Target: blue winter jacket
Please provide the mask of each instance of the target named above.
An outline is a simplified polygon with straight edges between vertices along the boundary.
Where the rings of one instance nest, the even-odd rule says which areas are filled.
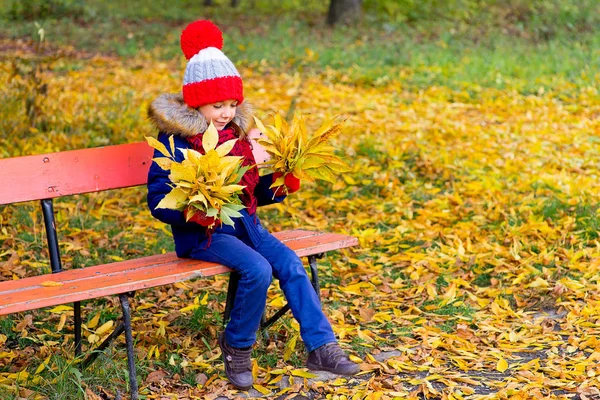
[[[199,111],[188,107],[183,101],[181,95],[162,95],[152,102],[148,110],[149,118],[159,130],[158,140],[169,149],[169,136],[173,136],[176,149],[188,149],[192,147],[186,139],[206,130],[207,122]],[[156,207],[163,197],[171,191],[169,172],[160,168],[156,163],[152,163],[148,175],[148,193],[147,198],[149,209],[154,217],[167,224],[171,225],[176,252],[179,257],[187,257],[193,249],[204,242],[207,237],[207,229],[199,224],[185,221],[183,212],[169,209],[157,209]],[[223,225],[217,227],[213,232],[235,235],[237,230],[244,229],[253,243],[259,239],[260,220],[255,216],[249,214],[244,208],[241,212],[242,217],[234,218],[235,226]],[[269,188],[272,182],[272,174],[261,176],[254,192],[259,206],[283,201],[285,196],[274,196],[273,190]],[[238,107],[234,121],[243,131],[247,129],[251,113],[248,104],[244,103]],[[184,161],[182,151],[176,150],[175,155],[176,162]],[[164,157],[161,153],[155,150],[154,157]]]

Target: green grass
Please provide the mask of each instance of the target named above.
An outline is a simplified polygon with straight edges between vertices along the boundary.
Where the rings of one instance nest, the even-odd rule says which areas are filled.
[[[211,349],[208,339],[213,335],[208,328],[213,327],[218,331],[222,331],[224,325],[223,320],[223,316],[220,311],[211,309],[205,305],[201,305],[190,314],[185,314],[180,316],[174,320],[173,325],[181,327],[185,334],[195,338],[195,340],[202,342],[207,350]],[[218,300],[224,305],[225,301],[224,300]]]
[[[32,339],[29,337],[22,337],[20,333],[13,330],[17,325],[20,321],[15,319],[23,316],[26,314],[19,314],[17,315],[10,315],[0,318],[0,334],[6,335],[7,340],[4,346],[10,349],[17,349],[21,350],[27,347],[32,344]],[[11,365],[9,364],[7,368]]]
[[[196,335],[206,331],[209,326],[221,327],[223,324],[223,318],[221,313],[217,311],[211,310],[205,305],[201,305],[193,311],[191,315],[183,315],[176,320],[176,324],[185,327],[190,333]]]
[[[5,388],[0,386],[0,398],[4,400],[19,400],[22,398],[15,392],[17,391],[10,390],[10,388]]]
[[[471,282],[476,285],[480,287],[487,287],[491,286],[491,282],[492,276],[490,273],[483,273],[478,275],[477,275],[475,279]]]
[[[597,239],[600,235],[600,218],[598,214],[599,204],[580,203],[575,207],[576,223],[576,229],[585,240],[592,240]]]
[[[109,321],[115,321],[115,325],[117,324],[121,316],[121,312],[113,307],[107,307],[101,309],[100,312],[99,323],[98,321],[97,327],[101,326],[105,323]],[[94,317],[91,314],[89,320]]]
[[[413,335],[413,327],[411,326],[407,326],[398,328],[395,324],[389,324],[392,325],[388,328],[392,331],[393,331],[394,335],[402,337],[412,337]]]
[[[197,382],[196,381],[196,373],[191,370],[187,370],[189,371],[185,371],[181,379],[182,382],[192,387],[194,387],[198,386]]]
[[[446,279],[447,277],[443,275],[439,275],[436,280],[436,287],[438,291],[443,290],[447,287],[450,285]]]
[[[473,317],[475,310],[470,307],[464,303],[458,305],[454,305],[457,303],[450,303],[452,304],[447,304],[429,311],[428,312],[439,315],[456,316],[461,316],[469,318]],[[429,300],[424,302],[421,308],[423,308],[429,305],[438,305],[440,302],[440,300]]]
[[[11,316],[9,314],[8,316],[4,316],[0,318],[0,334],[4,334],[6,336],[10,338],[11,338],[16,335],[13,331],[15,324]]]
[[[370,348],[368,345],[368,342],[362,339],[357,336],[355,336],[350,343],[350,348],[352,352],[358,354],[358,356],[362,358],[365,354],[369,352]]]
[[[478,86],[498,88],[515,87],[524,93],[537,92],[543,86],[547,88],[568,82],[581,86],[595,85],[596,71],[599,64],[598,51],[600,39],[597,33],[592,33],[576,38],[568,39],[561,37],[540,43],[530,43],[519,38],[499,33],[491,33],[480,42],[456,34],[440,40],[424,39],[410,29],[397,27],[391,35],[368,26],[357,29],[341,27],[332,32],[313,29],[309,23],[301,21],[286,21],[284,17],[268,32],[282,39],[274,43],[267,35],[246,35],[233,31],[231,35],[239,46],[228,52],[231,58],[253,66],[263,59],[277,67],[318,71],[328,68],[341,72],[334,79],[365,85],[384,84],[392,79],[400,79],[409,88],[421,88],[435,85],[446,86],[458,90],[466,90]],[[309,49],[316,55],[311,57],[305,49]],[[477,92],[471,91],[472,97],[477,98]]]
[[[158,360],[154,363],[157,367],[161,368],[172,375],[178,374],[181,375],[185,372],[181,364],[183,360],[179,354],[173,353],[171,354],[167,354],[164,359]]]
[[[126,373],[127,369],[124,361],[114,361],[106,355],[101,355],[89,369],[83,371],[73,358],[67,358],[60,354],[55,354],[50,357],[45,369],[35,376],[39,377],[39,382],[26,384],[27,388],[49,400],[64,400],[64,395],[68,393],[71,399],[76,400],[89,398],[84,391],[86,387],[99,394],[98,387],[106,388],[110,391],[119,389],[122,393],[126,391],[125,386],[120,385],[119,382],[126,382]],[[29,368],[31,377],[44,360],[33,360]]]
[[[281,355],[276,352],[253,351],[252,357],[256,359],[259,365],[265,368],[274,368],[277,366],[278,362],[281,358]]]
[[[0,334],[5,335],[7,339],[5,346],[8,348],[14,348],[18,344],[20,348],[24,348],[20,339],[20,335],[13,331],[13,329],[16,325],[12,315],[8,315],[0,318]]]
[[[569,208],[567,204],[554,196],[549,198],[545,199],[543,203],[540,208],[539,212],[544,219],[558,220],[564,216],[564,214]]]
[[[583,199],[578,203],[573,205],[566,202],[555,196],[544,197],[540,205],[536,210],[536,214],[541,216],[546,220],[556,223],[567,216],[571,216],[575,217],[575,231],[583,240],[593,240],[599,238],[600,222],[600,216],[598,215],[599,205],[590,203],[587,199]]]
[[[223,4],[209,8],[202,6],[201,2],[145,2],[138,0],[125,4],[102,1],[54,0],[50,3],[62,4],[73,12],[58,10],[39,15],[48,42],[57,45],[72,44],[77,49],[89,52],[100,52],[129,57],[144,52],[163,59],[181,58],[179,35],[183,27],[193,18],[212,18],[223,28],[225,39],[224,51],[238,66],[247,66],[259,71],[264,66],[316,73],[328,70],[327,79],[365,85],[379,85],[399,78],[408,89],[442,85],[462,91],[476,101],[479,86],[498,88],[513,87],[523,93],[539,93],[541,86],[546,91],[559,87],[562,92],[577,91],[579,87],[596,86],[600,64],[600,4],[593,1],[571,1],[543,0],[530,7],[516,0],[507,1],[504,8],[470,4],[466,7],[459,2],[406,2],[402,9],[382,9],[372,4],[362,21],[352,26],[339,25],[332,29],[325,25],[326,2],[285,0],[281,2],[258,1],[241,1],[241,7],[232,9]],[[38,29],[29,18],[17,18],[8,11],[16,0],[4,0],[9,3],[0,14],[0,37],[36,37]],[[442,18],[433,7],[434,3],[448,11]],[[429,4],[431,10],[419,3]],[[27,0],[36,4],[41,0]]]
[[[455,320],[448,320],[443,323],[437,326],[442,332],[449,333],[453,333],[455,330],[457,324]]]
[[[301,368],[305,367],[306,361],[308,354],[305,350],[305,347],[301,344],[297,345],[296,350],[291,354],[289,359],[285,363],[295,368]]]

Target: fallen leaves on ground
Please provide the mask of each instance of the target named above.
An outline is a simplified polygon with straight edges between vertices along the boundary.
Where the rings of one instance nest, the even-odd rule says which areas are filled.
[[[378,399],[401,398],[595,398],[600,388],[600,310],[599,173],[600,101],[597,87],[576,87],[558,80],[556,86],[531,94],[484,88],[468,82],[462,92],[438,86],[419,91],[404,91],[401,79],[390,79],[384,87],[361,87],[324,76],[290,75],[277,70],[242,70],[247,99],[254,102],[260,117],[296,106],[314,129],[337,114],[346,117],[344,131],[334,139],[337,147],[345,149],[351,169],[333,185],[309,184],[281,204],[258,210],[268,229],[307,228],[352,234],[360,240],[359,248],[332,253],[319,261],[324,307],[342,344],[362,366],[362,374],[317,383],[303,367],[305,355],[295,322],[289,316],[271,330],[271,341],[259,340],[255,353],[255,390],[269,396],[306,394],[326,398]],[[48,129],[24,128],[26,118],[16,100],[5,106],[1,125],[8,134],[0,140],[4,157],[142,140],[153,131],[143,116],[146,105],[161,92],[180,90],[178,66],[142,58],[124,61],[96,58],[87,61],[60,59],[46,75],[49,101],[42,103]],[[148,367],[140,383],[147,398],[234,398],[236,391],[225,381],[217,343],[227,284],[225,275],[138,292],[133,305],[138,360]],[[172,250],[168,229],[151,217],[145,206],[143,187],[113,192],[66,198],[55,202],[63,264],[68,268]],[[36,376],[36,371],[51,354],[72,351],[72,309],[41,310],[4,319],[0,344],[0,384],[7,388],[34,387],[61,367],[52,357]],[[0,222],[0,271],[4,280],[49,270],[41,213],[37,204],[3,207]],[[111,332],[119,313],[118,301],[111,299],[84,303],[84,344],[90,348]],[[268,302],[281,303],[281,292],[274,286]],[[111,388],[123,390],[125,382],[122,372]],[[12,97],[10,83],[0,88],[2,98]],[[11,69],[5,60],[0,73],[5,78]],[[122,346],[113,357],[123,364]]]

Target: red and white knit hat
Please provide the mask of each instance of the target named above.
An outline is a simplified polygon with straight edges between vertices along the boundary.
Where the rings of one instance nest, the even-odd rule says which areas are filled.
[[[222,33],[216,25],[207,20],[199,20],[189,24],[182,32],[180,42],[183,53],[188,61],[185,72],[183,83],[183,99],[187,105],[194,108],[205,105],[227,100],[237,100],[238,104],[243,102],[243,84],[240,76],[234,65],[222,52],[223,40]]]

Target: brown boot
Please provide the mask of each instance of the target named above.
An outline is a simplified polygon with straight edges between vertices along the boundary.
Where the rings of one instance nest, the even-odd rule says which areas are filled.
[[[336,342],[326,344],[309,353],[307,361],[307,367],[312,370],[318,370],[331,372],[336,374],[347,375],[353,375],[360,372],[360,366],[349,359],[345,352],[340,347]]]
[[[251,388],[253,384],[253,380],[251,358],[252,349],[239,349],[231,347],[226,343],[225,334],[221,333],[218,338],[218,343],[221,350],[224,363],[226,376],[235,387],[240,390],[247,390]]]

